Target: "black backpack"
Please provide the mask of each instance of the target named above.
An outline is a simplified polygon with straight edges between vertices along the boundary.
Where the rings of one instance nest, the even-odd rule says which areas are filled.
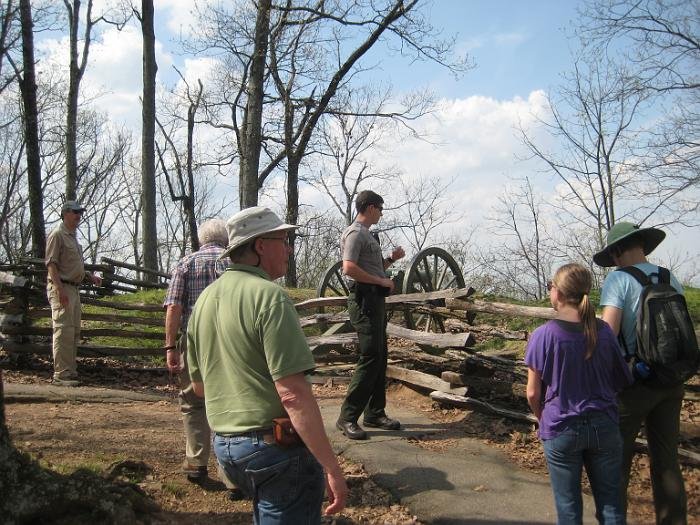
[[[670,284],[670,271],[660,266],[658,272],[650,275],[658,276],[658,282],[654,282],[639,268],[629,266],[617,269],[634,277],[642,286],[640,301],[636,324],[636,337],[637,341],[636,360],[646,363],[651,371],[646,383],[664,386],[680,385],[697,373],[700,364],[700,354],[692,320],[688,312],[685,297]],[[628,358],[632,357],[625,347],[625,352]]]

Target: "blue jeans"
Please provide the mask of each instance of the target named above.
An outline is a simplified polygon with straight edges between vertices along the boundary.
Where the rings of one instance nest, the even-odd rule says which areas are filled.
[[[249,497],[253,499],[255,525],[280,524],[318,524],[321,520],[321,508],[324,496],[325,482],[322,467],[305,446],[282,448],[274,444],[263,443],[262,435],[255,434],[251,436],[235,436],[231,437],[215,435],[213,443],[217,460],[231,480]]]
[[[609,525],[624,525],[625,519],[620,496],[620,478],[622,459],[622,441],[617,424],[604,413],[597,411],[591,411],[570,419],[567,423],[567,428],[554,438],[542,441],[548,468],[558,516],[557,524],[581,524],[583,511],[581,488],[582,467],[585,467],[594,497],[596,508],[596,517],[599,523]]]

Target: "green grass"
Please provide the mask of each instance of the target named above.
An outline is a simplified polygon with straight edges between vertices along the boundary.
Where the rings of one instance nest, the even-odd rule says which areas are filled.
[[[174,482],[164,482],[162,486],[162,491],[167,494],[170,494],[176,498],[181,499],[185,497],[188,491],[181,485]]]
[[[296,288],[287,288],[286,291],[294,303],[296,303],[311,299],[316,297],[316,290],[312,289]]]
[[[475,320],[475,324],[486,324],[513,331],[524,330],[530,333],[545,322],[545,320],[525,317],[504,316],[484,313],[479,313]],[[492,338],[475,346],[475,350],[479,351],[507,349],[517,351],[520,357],[524,357],[526,342],[514,341],[508,341],[497,338]],[[689,312],[696,328],[700,328],[700,288],[685,287],[684,291]],[[489,296],[477,294],[475,297],[487,301],[531,306],[550,307],[549,299],[538,301],[521,301],[501,296]],[[597,308],[600,300],[600,289],[591,291],[591,301]]]
[[[96,475],[102,475],[105,465],[100,462],[84,459],[77,463],[71,464],[64,464],[62,463],[49,465],[48,463],[41,462],[43,466],[51,469],[60,474],[69,475],[77,471],[87,471]]]
[[[691,318],[695,325],[696,329],[700,327],[700,288],[686,287],[684,288],[685,296]]]

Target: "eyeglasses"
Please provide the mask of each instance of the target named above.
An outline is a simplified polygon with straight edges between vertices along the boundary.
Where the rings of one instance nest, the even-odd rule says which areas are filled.
[[[274,240],[283,242],[286,247],[290,247],[290,242],[288,237],[259,237],[260,239],[269,240]]]
[[[548,291],[550,291],[554,288],[556,287],[552,280],[548,280],[546,284],[546,287]]]
[[[374,204],[372,205],[381,212],[383,211],[383,206]]]
[[[83,212],[82,210],[77,210],[69,209],[65,211],[67,211],[74,214],[82,216]]]

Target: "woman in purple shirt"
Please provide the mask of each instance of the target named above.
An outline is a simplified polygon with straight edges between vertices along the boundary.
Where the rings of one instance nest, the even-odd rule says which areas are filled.
[[[632,382],[632,377],[619,349],[616,339],[608,325],[597,319],[589,297],[592,281],[591,273],[580,264],[568,264],[561,267],[548,285],[551,303],[557,313],[556,318],[535,330],[529,340],[525,359],[528,369],[527,399],[532,411],[539,421],[539,435],[542,440],[555,500],[559,524],[581,524],[583,511],[581,488],[582,467],[586,469],[596,505],[596,516],[600,524],[625,524],[620,495],[622,444],[618,428],[616,393]]]

